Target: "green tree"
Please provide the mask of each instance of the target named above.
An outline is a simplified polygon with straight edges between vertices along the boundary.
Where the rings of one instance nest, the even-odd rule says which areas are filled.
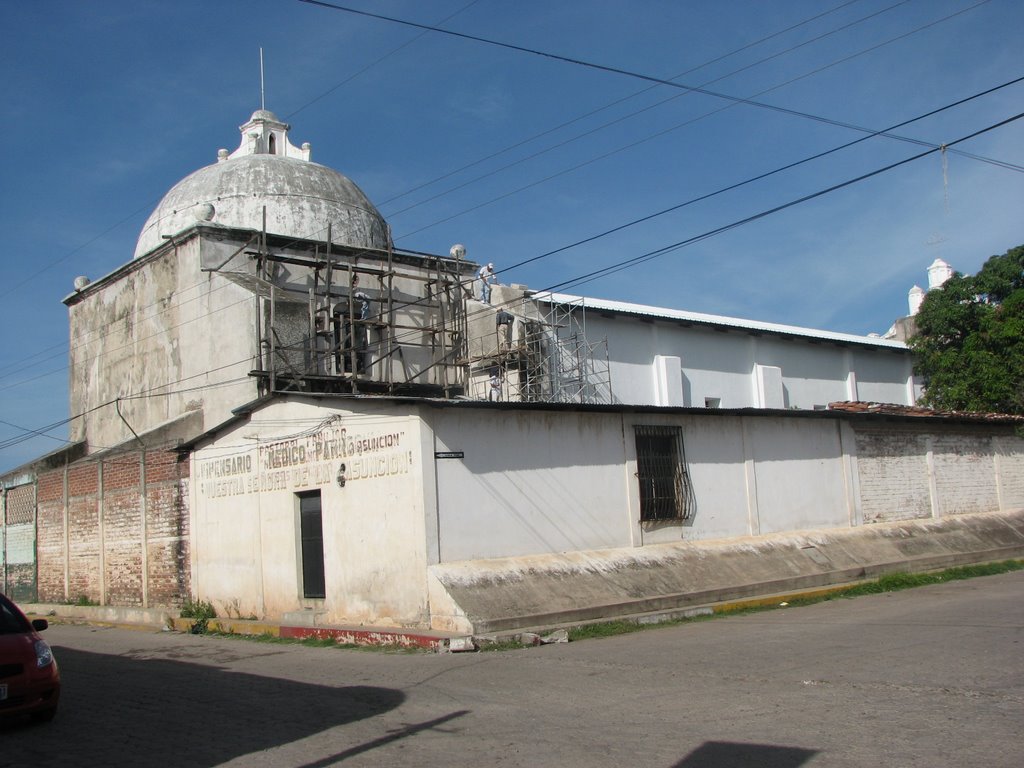
[[[1024,246],[1018,246],[999,256],[991,256],[976,275],[966,276],[956,273],[942,287],[928,292],[915,318],[917,331],[908,343],[915,354],[915,373],[922,378],[925,389],[920,404],[944,410],[977,411],[1024,414]]]

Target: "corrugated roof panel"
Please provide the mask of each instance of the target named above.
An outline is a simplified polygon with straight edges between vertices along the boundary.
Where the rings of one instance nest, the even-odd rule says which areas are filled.
[[[780,335],[795,336],[818,340],[871,346],[897,350],[908,350],[907,345],[900,341],[878,337],[843,333],[708,314],[578,296],[560,293],[538,292],[532,296],[538,300],[552,303],[577,305],[589,309],[669,320],[692,322],[698,324]]]

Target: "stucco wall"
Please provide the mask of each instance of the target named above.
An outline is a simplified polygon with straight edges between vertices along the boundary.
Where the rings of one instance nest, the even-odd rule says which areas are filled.
[[[277,402],[259,411],[249,422],[230,430],[194,453],[193,514],[193,572],[197,596],[214,602],[222,615],[276,615],[308,609],[326,623],[418,624],[427,616],[424,572],[426,565],[422,465],[418,420],[405,413],[368,406],[360,411],[322,408],[311,402]],[[321,491],[326,598],[303,598],[298,492]]]
[[[648,411],[583,411],[493,408],[482,405],[290,396],[267,405],[193,454],[193,580],[197,597],[214,601],[223,615],[282,616],[298,612],[318,622],[423,625],[444,606],[427,604],[427,566],[561,553],[634,548],[683,541],[723,540],[803,530],[844,529],[865,523],[1004,509],[1024,493],[1017,475],[1024,446],[1008,429],[855,419],[837,413],[817,418],[783,414]],[[679,426],[696,510],[689,520],[640,522],[635,426]],[[318,488],[322,497],[326,598],[303,598],[297,493]]]
[[[632,528],[628,503],[630,475],[623,462],[623,440],[620,419],[604,415],[523,411],[501,412],[478,410],[438,409],[429,414],[437,452],[461,452],[462,458],[436,458],[440,560],[449,561],[632,545]]]
[[[202,410],[208,427],[224,421],[234,407],[257,396],[255,381],[247,376],[255,360],[255,301],[252,294],[220,275],[200,271],[200,240],[194,237],[177,246],[131,263],[109,278],[86,288],[79,297],[69,299],[70,333],[70,412],[85,416],[71,420],[71,441],[88,439],[90,452],[112,447],[174,419],[191,410]]]
[[[854,512],[837,421],[707,415],[556,413],[533,411],[497,412],[441,409],[429,415],[438,453],[462,452],[464,457],[436,459],[440,562],[652,544],[671,541],[720,538],[849,524]],[[634,425],[672,425],[680,427],[696,505],[691,521],[640,522]]]
[[[757,407],[752,373],[755,365],[779,367],[782,371],[784,398],[782,406],[809,409],[835,401],[859,399],[910,405],[907,383],[910,373],[909,352],[855,347],[824,342],[815,344],[805,338],[784,338],[768,334],[754,335],[740,331],[721,331],[694,325],[679,325],[661,321],[647,321],[630,317],[607,317],[591,310],[586,313],[586,333],[589,340],[607,338],[612,387],[617,402],[629,404],[656,404],[652,363],[657,355],[681,357],[683,401],[686,406],[703,407],[706,399],[718,399],[722,408]]]

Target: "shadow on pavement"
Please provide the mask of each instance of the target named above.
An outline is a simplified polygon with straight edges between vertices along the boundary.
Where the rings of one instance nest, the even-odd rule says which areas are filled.
[[[817,750],[770,745],[726,742],[705,742],[672,768],[798,768],[817,754]]]
[[[56,650],[61,668],[63,684],[59,712],[53,723],[35,726],[25,721],[0,722],[0,767],[19,765],[116,765],[211,768],[240,756],[294,742],[327,729],[378,715],[402,705],[406,694],[394,689],[368,686],[330,687],[229,671],[213,666],[161,659],[138,659],[84,652],[61,646]]]

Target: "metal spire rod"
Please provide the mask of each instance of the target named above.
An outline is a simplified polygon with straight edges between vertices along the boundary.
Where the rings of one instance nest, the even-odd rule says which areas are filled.
[[[261,105],[261,110],[265,110],[264,80],[264,71],[263,50],[261,46],[259,50],[260,58],[260,83]]]

